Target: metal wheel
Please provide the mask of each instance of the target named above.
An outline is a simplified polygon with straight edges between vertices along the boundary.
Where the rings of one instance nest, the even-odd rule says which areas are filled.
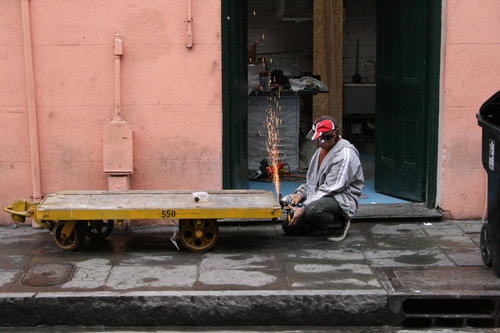
[[[53,229],[53,233],[56,244],[61,248],[65,250],[77,251],[82,247],[85,241],[85,231],[83,222],[75,221],[58,221]]]
[[[491,240],[490,235],[490,229],[488,223],[483,223],[481,230],[480,239],[480,246],[483,263],[487,266],[492,266]]]
[[[190,219],[186,220],[180,220],[179,223],[180,236],[182,244],[188,249],[194,252],[201,252],[206,251],[213,247],[217,241],[219,232],[216,220],[206,219]]]
[[[103,240],[110,235],[114,228],[114,220],[91,220],[84,223],[85,233],[88,237],[94,240]]]

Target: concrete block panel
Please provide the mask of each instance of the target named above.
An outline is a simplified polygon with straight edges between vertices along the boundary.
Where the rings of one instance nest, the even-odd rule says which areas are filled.
[[[173,106],[144,106],[136,107],[132,110],[123,112],[125,119],[133,124],[134,132],[134,160],[158,160],[162,161],[177,160],[218,161],[222,159],[220,149],[222,145],[221,130],[221,112],[218,106],[178,105]]]
[[[446,38],[448,43],[455,44],[463,43],[470,44],[470,43],[485,44],[498,43],[498,32],[500,29],[500,2],[496,1],[490,1],[473,0],[469,1],[450,1],[446,2],[447,6],[447,17]]]
[[[443,155],[443,167],[446,169],[482,169],[481,142],[481,129],[477,124],[475,114],[479,111],[471,108],[447,108],[444,113],[444,120],[447,125],[443,132],[443,140],[444,144]]]
[[[498,55],[500,52],[500,44],[448,44],[446,48],[444,68],[446,68],[444,75],[443,97],[444,107],[469,107],[477,109],[490,97],[500,89],[498,82],[498,75],[493,75],[498,69]]]
[[[0,45],[7,45],[11,46],[18,45],[22,45],[23,43],[22,17],[21,12],[21,1],[0,1],[0,13],[3,13],[2,18],[0,21],[0,31],[3,31],[0,35]],[[8,12],[8,15],[4,14]]]
[[[29,162],[30,156],[29,145],[28,120],[26,110],[12,107],[0,107],[0,153],[1,151],[0,163]]]
[[[36,92],[39,105],[47,106],[74,105],[112,105],[114,101],[114,60],[112,40],[109,45],[97,45],[65,46],[52,45],[44,46],[35,46],[34,51],[35,83],[37,81]]]
[[[2,105],[9,106],[21,106],[25,107],[27,103],[25,71],[24,64],[24,53],[22,45],[0,45],[0,78],[9,78],[6,80],[0,80],[0,93]]]
[[[124,38],[124,53],[122,65],[122,95],[124,104],[216,104],[222,105],[222,94],[220,50],[220,45],[200,45],[193,51],[180,44],[174,45],[128,45]]]
[[[453,216],[448,216],[448,218],[457,219],[465,219],[476,218],[482,215],[485,207],[486,189],[486,172],[482,169],[469,170],[457,169],[445,169],[442,174],[442,185],[446,190],[442,197],[440,208]]]

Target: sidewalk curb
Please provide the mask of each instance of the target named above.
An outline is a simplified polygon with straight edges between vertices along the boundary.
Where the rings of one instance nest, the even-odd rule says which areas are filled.
[[[191,291],[175,292],[134,292],[48,293],[0,294],[0,326],[32,327],[41,325],[98,326],[114,327],[125,326],[240,326],[297,325],[320,326],[345,326],[358,325],[375,326],[396,324],[396,315],[390,310],[386,291],[379,290],[372,291],[360,290],[304,290],[302,291],[230,291],[206,292]]]

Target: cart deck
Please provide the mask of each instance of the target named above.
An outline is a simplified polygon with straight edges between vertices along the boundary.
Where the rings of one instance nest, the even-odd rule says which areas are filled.
[[[19,222],[24,221],[24,217],[30,217],[38,223],[49,229],[54,229],[54,236],[57,244],[64,249],[76,250],[82,246],[86,235],[94,239],[104,239],[110,234],[116,221],[133,220],[178,219],[181,241],[191,251],[206,251],[214,245],[218,237],[217,219],[273,219],[281,217],[281,207],[278,200],[272,192],[259,190],[221,190],[219,191],[207,191],[208,200],[195,202],[192,191],[67,191],[48,194],[40,203],[28,203],[23,200],[19,200],[5,210],[13,215],[13,219]]]
[[[37,209],[36,216],[39,220],[64,220],[139,219],[197,219],[256,218],[275,218],[281,216],[281,205],[270,191],[224,190],[220,191],[208,191],[208,200],[204,202],[194,202],[191,191],[68,191],[49,194],[40,204]]]

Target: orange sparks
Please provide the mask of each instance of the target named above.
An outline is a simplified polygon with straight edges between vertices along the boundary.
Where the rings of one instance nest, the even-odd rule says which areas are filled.
[[[280,120],[278,115],[279,109],[278,96],[270,99],[274,102],[275,106],[267,108],[266,124],[268,135],[266,143],[266,148],[268,155],[268,161],[270,165],[271,174],[270,175],[274,184],[275,188],[276,195],[279,196],[280,192],[279,169],[278,165],[279,161],[279,149],[278,145],[279,141],[279,131],[278,127],[280,124]]]

